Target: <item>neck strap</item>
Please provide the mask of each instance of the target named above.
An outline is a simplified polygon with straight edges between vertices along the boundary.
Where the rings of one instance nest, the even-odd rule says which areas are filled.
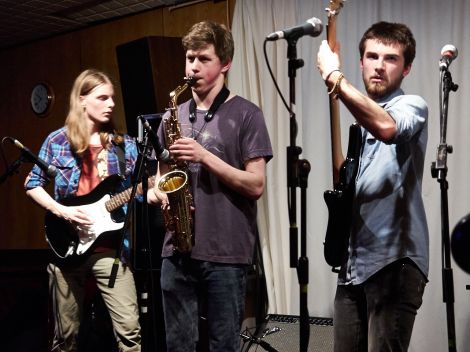
[[[204,116],[205,122],[211,121],[214,115],[217,110],[225,101],[229,97],[230,92],[224,84],[222,88],[215,98],[209,109]],[[196,103],[193,97],[190,102],[189,110],[190,112],[189,119],[191,123],[195,122],[197,117],[196,114]]]

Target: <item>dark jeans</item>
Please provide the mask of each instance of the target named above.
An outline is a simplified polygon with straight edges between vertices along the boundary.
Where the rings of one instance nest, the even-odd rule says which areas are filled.
[[[358,285],[338,285],[336,293],[334,309],[334,352],[378,352],[391,351],[396,352],[407,351],[417,311],[421,305],[426,281],[424,276],[410,259],[402,259],[385,267],[362,284]]]
[[[161,273],[161,283],[165,321],[167,352],[195,352],[199,334],[198,329],[199,318],[202,314],[207,320],[209,351],[214,352],[238,352],[240,348],[240,331],[244,313],[246,285],[246,266],[196,261],[183,256],[176,256],[163,259]]]

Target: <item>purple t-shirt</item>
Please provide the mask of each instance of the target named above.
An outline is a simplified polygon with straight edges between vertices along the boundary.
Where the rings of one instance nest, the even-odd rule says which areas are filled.
[[[189,163],[189,174],[192,194],[195,208],[194,219],[194,230],[195,242],[191,254],[191,258],[204,261],[237,264],[251,264],[257,232],[256,218],[257,212],[256,201],[249,199],[230,189],[222,183],[199,163]],[[272,148],[262,112],[256,105],[241,97],[236,96],[221,105],[210,122],[205,122],[204,117],[206,111],[197,110],[197,118],[192,124],[189,119],[189,100],[178,107],[178,117],[183,137],[194,137],[202,146],[235,168],[243,169],[245,161],[262,156],[268,161],[272,158]],[[170,256],[174,253],[171,241],[171,233],[166,232],[162,253],[163,258]],[[163,121],[158,131],[159,137],[164,142],[163,127]],[[163,118],[168,118],[168,112]]]

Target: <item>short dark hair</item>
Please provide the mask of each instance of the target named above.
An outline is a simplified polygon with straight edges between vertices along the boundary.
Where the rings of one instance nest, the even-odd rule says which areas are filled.
[[[399,23],[393,23],[382,21],[372,25],[364,34],[359,44],[360,57],[363,58],[365,50],[365,42],[369,39],[376,40],[386,45],[399,43],[403,46],[404,58],[405,67],[409,66],[414,60],[416,51],[416,42],[410,29],[406,25]]]
[[[232,60],[234,53],[234,43],[232,35],[225,25],[210,21],[203,21],[193,25],[188,32],[182,39],[182,43],[185,50],[199,50],[204,48],[211,44],[214,45],[215,52],[219,59],[224,64]]]

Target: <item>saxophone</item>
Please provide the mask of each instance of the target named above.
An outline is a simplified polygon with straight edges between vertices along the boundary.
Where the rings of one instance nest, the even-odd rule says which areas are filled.
[[[174,231],[173,238],[173,242],[175,249],[182,253],[187,253],[192,250],[193,242],[193,221],[191,207],[193,204],[193,199],[189,190],[188,177],[188,163],[185,161],[178,161],[173,159],[168,162],[170,171],[161,177],[156,184],[159,191],[166,194],[168,198],[168,203],[163,209],[165,225],[168,229]],[[181,131],[181,127],[178,119],[177,100],[180,94],[195,82],[193,77],[185,78],[185,84],[178,87],[170,93],[170,100],[169,107],[170,115],[164,122],[165,142],[168,149],[177,139],[182,138]]]

